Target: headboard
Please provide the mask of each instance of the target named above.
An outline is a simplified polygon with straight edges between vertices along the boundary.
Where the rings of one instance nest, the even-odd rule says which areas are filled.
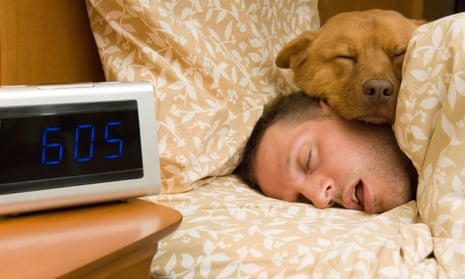
[[[104,81],[104,76],[93,37],[90,28],[84,0],[78,1],[48,0],[2,0],[0,8],[0,85],[37,84],[81,82],[88,81]]]

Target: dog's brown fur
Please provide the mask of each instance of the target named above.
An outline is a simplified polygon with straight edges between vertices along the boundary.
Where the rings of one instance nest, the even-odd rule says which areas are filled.
[[[284,46],[276,58],[276,64],[282,68],[291,68],[294,73],[294,80],[296,85],[308,94],[326,100],[330,107],[342,117],[350,120],[355,119],[373,123],[393,123],[395,114],[396,101],[400,84],[402,65],[405,51],[413,31],[422,21],[408,19],[395,11],[383,10],[369,10],[341,13],[331,18],[318,30],[305,32]]]

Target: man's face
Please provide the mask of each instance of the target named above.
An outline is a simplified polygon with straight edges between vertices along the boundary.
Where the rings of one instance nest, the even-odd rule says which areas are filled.
[[[373,139],[373,134],[367,133],[365,125],[343,120],[335,117],[317,121],[308,121],[298,124],[290,125],[279,123],[270,126],[264,135],[258,149],[256,161],[256,173],[257,181],[265,195],[287,201],[311,202],[316,208],[327,208],[335,205],[350,209],[362,210],[368,213],[379,213],[389,210],[410,200],[410,184],[408,174],[401,161],[400,153],[395,149]]]

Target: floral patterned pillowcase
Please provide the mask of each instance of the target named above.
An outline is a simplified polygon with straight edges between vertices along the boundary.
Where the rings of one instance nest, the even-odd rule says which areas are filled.
[[[465,261],[465,185],[465,33],[465,14],[461,13],[440,19],[419,27],[411,40],[404,64],[404,75],[398,102],[396,120],[394,127],[400,146],[410,157],[419,172],[419,185],[417,199],[419,212],[422,219],[429,226],[436,241],[435,256],[447,270],[453,270],[454,266],[462,266]]]
[[[227,174],[231,172],[237,163],[241,148],[249,135],[264,106],[280,92],[287,92],[294,89],[281,70],[274,65],[274,58],[284,44],[304,31],[317,28],[319,24],[317,0],[294,1],[290,0],[226,1],[166,1],[162,0],[144,1],[128,0],[124,1],[110,0],[104,1],[86,0],[92,28],[107,79],[123,81],[147,80],[152,82],[156,99],[162,178],[162,193],[175,193],[189,190],[202,178]]]

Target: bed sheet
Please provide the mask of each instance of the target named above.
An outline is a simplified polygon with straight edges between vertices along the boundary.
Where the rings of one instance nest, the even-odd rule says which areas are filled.
[[[159,195],[147,199],[179,210],[184,217],[179,229],[159,242],[159,249],[152,264],[152,273],[154,278],[413,278],[437,278],[441,276],[441,271],[434,258],[430,257],[433,250],[433,241],[428,226],[419,222],[416,202],[411,202],[380,215],[369,215],[359,211],[335,208],[320,210],[308,204],[286,202],[266,197],[254,191],[231,175],[207,179],[195,189],[185,193]]]

